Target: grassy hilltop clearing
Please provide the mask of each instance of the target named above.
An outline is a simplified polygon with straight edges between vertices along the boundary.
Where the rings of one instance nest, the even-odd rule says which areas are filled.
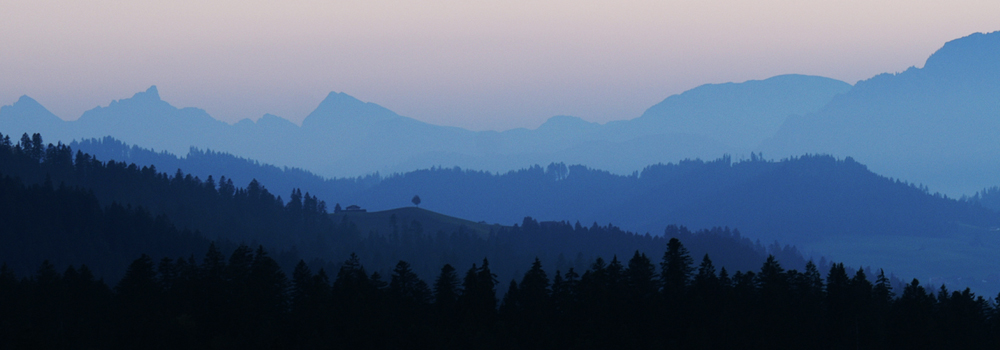
[[[492,230],[496,231],[503,225],[495,224],[479,223],[438,213],[417,207],[403,207],[388,210],[373,212],[351,211],[345,211],[329,214],[334,222],[339,223],[346,220],[356,225],[359,232],[365,234],[371,232],[383,234],[389,234],[396,230],[400,232],[413,232],[418,229],[425,234],[433,234],[439,231],[450,233],[463,230],[481,238],[487,238]],[[393,227],[395,221],[396,228]]]

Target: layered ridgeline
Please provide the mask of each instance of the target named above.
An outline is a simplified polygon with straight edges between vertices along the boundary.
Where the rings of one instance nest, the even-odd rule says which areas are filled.
[[[330,93],[300,126],[273,115],[228,125],[195,108],[177,108],[161,100],[155,87],[90,111],[73,121],[64,121],[27,96],[0,110],[0,128],[11,134],[41,132],[54,142],[109,136],[146,147],[182,155],[191,147],[226,152],[276,165],[303,168],[327,177],[349,177],[441,166],[503,172],[535,165],[562,162],[627,174],[651,164],[699,158],[714,159],[728,153],[739,160],[754,151],[778,158],[814,153],[856,158],[880,173],[929,186],[954,197],[996,184],[1000,167],[994,160],[1000,156],[1000,145],[994,136],[1000,128],[1000,33],[974,34],[950,42],[929,58],[923,68],[912,68],[897,74],[882,74],[854,85],[826,78],[796,75],[779,76],[759,81],[705,85],[668,98],[634,119],[597,124],[568,116],[555,116],[538,128],[475,132],[458,128],[433,125],[402,116],[373,103],[365,103],[343,93]]]
[[[50,141],[70,141],[111,136],[128,143],[181,155],[193,147],[225,152],[279,166],[300,167],[328,177],[360,176],[376,172],[399,172],[434,166],[452,166],[493,171],[504,171],[553,162],[580,164],[621,173],[629,173],[650,164],[698,157],[715,159],[723,154],[747,154],[749,149],[775,132],[788,115],[815,112],[837,94],[848,90],[850,85],[833,79],[796,75],[786,75],[758,81],[705,85],[666,99],[636,119],[600,125],[567,116],[555,116],[537,129],[475,132],[458,128],[433,125],[402,116],[373,103],[365,103],[343,93],[331,93],[298,125],[276,116],[266,115],[255,121],[247,119],[231,125],[216,120],[198,108],[177,108],[162,100],[155,86],[134,95],[88,111],[76,120],[64,122],[26,95],[11,105],[0,108],[0,129],[9,134],[42,133]]]
[[[855,158],[881,173],[927,186],[956,197],[998,183],[1000,145],[995,137],[1000,127],[1000,33],[974,34],[950,42],[929,58],[923,68],[912,68],[897,74],[882,74],[853,86],[846,83],[821,77],[786,75],[758,81],[704,85],[666,99],[635,119],[598,124],[567,116],[555,116],[538,128],[475,132],[458,128],[433,125],[402,116],[373,103],[365,103],[343,93],[331,93],[298,125],[273,115],[228,125],[195,108],[177,108],[160,99],[157,87],[88,111],[75,121],[64,121],[27,96],[0,110],[0,128],[11,134],[41,132],[54,142],[109,136],[146,147],[182,155],[191,147],[226,152],[272,164],[302,168],[327,177],[354,177],[378,172],[389,173],[439,166],[502,172],[550,162],[581,164],[623,175],[652,164],[698,158],[715,159],[727,153],[741,159],[753,151],[779,158],[817,152]]]
[[[196,177],[179,170],[164,174],[155,167],[112,161],[102,161],[64,145],[45,145],[39,134],[14,142],[8,137],[0,138],[0,233],[0,261],[22,276],[30,274],[47,258],[60,270],[69,265],[87,264],[91,272],[112,282],[121,277],[126,262],[143,252],[155,259],[176,258],[187,261],[193,255],[203,255],[209,240],[215,240],[224,248],[243,243],[253,246],[264,244],[278,261],[289,268],[300,258],[310,261],[313,268],[336,269],[323,261],[341,261],[353,252],[373,271],[388,272],[400,260],[414,261],[414,269],[420,276],[431,276],[441,265],[468,266],[485,258],[508,267],[494,270],[505,282],[519,274],[517,262],[541,258],[561,270],[584,270],[599,256],[609,261],[633,255],[637,250],[651,256],[662,256],[669,236],[684,239],[695,256],[712,255],[716,264],[734,270],[751,270],[763,262],[769,252],[780,258],[788,266],[802,268],[806,262],[794,248],[777,245],[769,249],[740,235],[738,231],[722,228],[693,232],[678,226],[666,226],[667,237],[630,233],[607,223],[586,225],[521,218],[513,225],[485,225],[412,207],[379,213],[330,214],[325,202],[299,189],[290,190],[288,196],[275,195],[256,179],[242,188],[224,176]]]
[[[789,156],[820,152],[853,157],[880,173],[924,184],[953,195],[966,194],[1000,183],[1000,140],[997,136],[1000,131],[1000,31],[987,34],[975,34],[949,42],[928,58],[923,68],[912,67],[900,73],[879,75],[857,83],[849,92],[836,97],[818,112],[790,118],[776,135],[761,147],[765,153],[774,156]]]
[[[738,227],[744,236],[768,245],[775,241],[795,245],[813,256],[826,255],[851,264],[872,263],[904,275],[999,290],[1000,280],[989,261],[996,260],[1000,241],[996,231],[1000,224],[1000,217],[995,210],[996,190],[986,190],[974,197],[962,201],[929,192],[926,188],[879,175],[852,159],[839,159],[829,156],[809,156],[777,161],[763,160],[755,154],[748,160],[735,162],[727,158],[653,165],[628,177],[582,166],[555,163],[499,174],[450,168],[434,168],[387,176],[329,180],[295,169],[280,169],[222,153],[194,150],[185,158],[131,147],[110,138],[79,143],[80,148],[107,158],[142,164],[169,164],[170,169],[182,168],[202,177],[225,173],[218,167],[239,169],[240,184],[258,178],[284,193],[296,186],[332,203],[357,204],[372,211],[408,205],[415,194],[423,199],[421,207],[458,217],[503,224],[519,223],[527,215],[543,221],[614,223],[627,230],[659,234],[666,225],[677,223],[692,227]]]
[[[286,205],[257,183],[238,189],[220,178],[219,185],[178,172],[173,178],[152,168],[100,161],[62,145],[44,146],[39,135],[15,143],[0,137],[0,221],[0,258],[13,261],[0,266],[0,348],[143,348],[155,344],[171,347],[313,347],[318,344],[354,347],[500,348],[542,344],[555,348],[657,348],[667,344],[677,348],[732,347],[768,348],[872,346],[996,348],[999,313],[990,300],[967,289],[960,292],[913,279],[908,285],[893,285],[883,272],[870,268],[850,272],[842,263],[825,266],[768,256],[735,233],[720,229],[693,234],[678,226],[668,226],[664,234],[680,239],[633,235],[613,227],[571,225],[525,218],[519,226],[498,228],[485,239],[463,233],[423,235],[416,220],[385,236],[374,231],[360,239],[355,227],[326,227],[327,238],[377,257],[366,262],[353,253],[340,264],[306,263],[293,255],[240,244],[230,250],[207,244],[197,231],[179,233],[169,220],[185,221],[206,214],[225,227],[251,219],[250,226],[213,232],[237,238],[255,235],[251,230],[263,222],[273,243],[281,245],[314,232],[308,227],[330,225],[321,201],[294,192]],[[606,254],[659,243],[663,248],[571,263],[562,256],[527,255],[560,245],[568,250],[587,245]],[[413,207],[365,217],[371,219],[429,218],[442,222],[461,221]],[[101,207],[99,197],[141,200],[136,193],[168,205],[151,206],[158,216],[131,204]],[[126,265],[119,261],[137,250],[150,250]],[[488,258],[462,264],[459,255],[470,253]],[[354,226],[349,216],[366,216],[370,213],[339,213],[342,222]],[[29,264],[40,255],[60,259]],[[378,268],[386,256],[393,260],[389,268]],[[716,256],[697,258],[704,247]],[[232,217],[234,208],[253,215]],[[120,278],[109,277],[109,270],[123,271]],[[734,268],[753,261],[757,267]],[[21,265],[38,266],[28,273]],[[554,174],[570,175],[554,166]]]

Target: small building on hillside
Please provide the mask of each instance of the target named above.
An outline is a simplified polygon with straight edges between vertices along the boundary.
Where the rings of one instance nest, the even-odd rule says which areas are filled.
[[[368,211],[366,209],[362,209],[360,206],[356,205],[348,205],[344,210],[344,212],[364,212]]]

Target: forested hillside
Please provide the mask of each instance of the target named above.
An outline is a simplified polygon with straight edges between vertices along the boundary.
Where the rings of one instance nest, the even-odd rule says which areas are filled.
[[[627,177],[578,165],[550,164],[500,174],[451,168],[433,168],[386,176],[329,180],[307,175],[302,188],[331,203],[356,204],[373,211],[408,205],[413,195],[421,195],[423,208],[466,219],[505,224],[519,223],[528,215],[540,221],[560,221],[590,223],[612,223],[632,232],[660,234],[667,225],[677,224],[698,228],[736,226],[744,236],[768,246],[774,241],[795,245],[812,257],[823,255],[852,264],[875,264],[906,276],[925,276],[936,282],[967,285],[991,293],[1000,290],[1000,276],[988,261],[995,261],[1000,247],[1000,214],[989,205],[992,192],[984,191],[976,201],[952,199],[929,191],[926,187],[878,175],[852,159],[819,155],[807,155],[774,162],[754,153],[749,159],[734,161],[727,157],[712,161],[690,160],[677,163],[652,165]],[[292,182],[281,178],[299,179],[302,171],[273,168],[221,153],[194,151],[185,159],[168,156],[183,168],[188,165],[202,176],[222,174],[220,169],[196,164],[230,164],[248,174],[268,174],[291,189]],[[150,162],[157,154],[107,139],[80,143],[130,161]],[[935,263],[946,259],[950,264]]]
[[[745,234],[767,241],[806,243],[821,237],[859,235],[939,235],[958,228],[956,222],[981,227],[1000,227],[1000,217],[995,212],[929,193],[921,187],[877,175],[850,158],[839,160],[829,156],[805,156],[779,161],[762,160],[756,157],[734,163],[729,157],[711,161],[692,160],[673,164],[653,165],[630,176],[620,176],[580,166],[550,165],[501,174],[441,168],[417,171],[387,177],[377,185],[348,198],[366,207],[378,207],[383,203],[401,202],[414,194],[420,194],[427,208],[466,218],[505,222],[528,215],[547,220],[573,220],[628,223],[630,229],[655,232],[671,222],[696,227],[727,225],[740,228]]]
[[[400,260],[414,261],[414,269],[422,276],[430,276],[440,264],[468,265],[487,257],[506,267],[495,270],[504,279],[517,275],[517,262],[538,258],[553,262],[558,267],[583,269],[599,256],[624,257],[639,251],[655,256],[663,253],[667,237],[687,239],[695,253],[717,255],[719,264],[734,269],[749,269],[759,264],[770,251],[791,266],[804,266],[805,261],[795,248],[777,245],[767,248],[740,235],[738,231],[722,228],[692,232],[683,227],[665,225],[667,236],[631,233],[610,224],[599,225],[562,222],[541,222],[525,216],[515,225],[503,227],[485,236],[463,230],[426,232],[418,221],[392,223],[392,232],[362,231],[349,220],[332,221],[325,201],[296,189],[285,199],[272,193],[258,181],[253,180],[244,188],[238,187],[226,176],[201,178],[177,170],[172,176],[158,171],[154,166],[140,166],[112,161],[104,162],[64,145],[45,145],[40,134],[14,142],[7,136],[0,141],[0,174],[18,179],[30,188],[76,188],[87,193],[90,209],[96,213],[113,212],[113,205],[129,207],[148,216],[158,217],[163,225],[200,234],[229,245],[243,243],[253,246],[261,244],[273,250],[276,258],[284,263],[302,256],[315,268],[326,266],[354,252],[374,271],[388,271]],[[98,253],[70,254],[58,247],[79,237],[71,237],[75,223],[68,223],[66,228],[51,229],[51,240],[22,241],[27,230],[12,230],[4,238],[6,245],[34,253],[17,261],[18,273],[27,273],[26,268],[58,254],[60,264],[97,264],[87,258]],[[58,217],[64,208],[27,195],[23,200],[36,202],[39,211]],[[177,258],[199,253],[198,249],[183,250],[145,251],[152,256]],[[118,259],[130,259],[138,251],[112,249],[102,252]],[[155,230],[135,232],[142,239],[159,239]],[[45,216],[22,218],[32,223]],[[118,276],[109,272],[108,277],[115,280]]]
[[[977,204],[989,209],[1000,212],[1000,186],[994,186],[992,187],[986,188],[978,192],[971,196],[965,197],[964,200],[971,203]]]
[[[197,232],[179,230],[163,216],[154,216],[141,207],[124,206],[118,203],[102,206],[92,192],[77,188],[70,188],[62,184],[55,188],[51,181],[27,186],[6,174],[0,174],[0,252],[0,263],[6,263],[8,268],[22,273],[35,270],[41,261],[47,260],[56,266],[87,264],[96,276],[107,277],[112,282],[123,275],[125,266],[138,254],[150,254],[156,256],[180,256],[203,253],[208,241]]]
[[[104,137],[100,139],[87,139],[73,142],[68,145],[73,149],[81,151],[103,160],[112,160],[128,164],[133,163],[140,167],[153,165],[162,171],[171,172],[179,169],[204,179],[213,174],[215,178],[224,175],[238,184],[246,184],[255,179],[265,184],[275,193],[284,194],[298,188],[306,192],[310,192],[325,200],[329,200],[343,193],[351,193],[378,183],[382,177],[377,173],[363,177],[330,179],[321,177],[302,169],[275,166],[221,152],[191,148],[183,157],[165,152],[157,152],[134,145],[129,145],[110,137]]]
[[[667,225],[675,223],[695,227],[727,226],[740,228],[745,234],[765,242],[773,241],[807,243],[819,237],[853,235],[939,235],[971,226],[981,228],[1000,227],[1000,217],[988,206],[984,208],[929,192],[925,187],[878,175],[850,158],[841,159],[820,155],[808,155],[773,162],[754,153],[750,159],[738,161],[725,157],[713,161],[691,160],[676,163],[651,165],[627,177],[581,166],[556,163],[501,174],[453,168],[434,168],[390,175],[348,179],[324,179],[299,169],[282,169],[221,153],[193,149],[185,158],[126,145],[110,138],[73,143],[77,147],[109,159],[145,165],[154,164],[165,170],[184,169],[202,177],[232,173],[245,183],[255,178],[282,189],[305,188],[322,200],[381,210],[407,205],[414,194],[420,194],[425,208],[470,220],[512,224],[527,216],[549,221],[614,222],[634,231],[658,233]]]

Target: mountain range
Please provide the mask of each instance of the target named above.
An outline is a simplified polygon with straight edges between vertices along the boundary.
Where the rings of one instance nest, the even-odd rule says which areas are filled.
[[[816,76],[785,75],[739,83],[707,84],[665,99],[636,118],[599,124],[568,116],[555,116],[534,130],[479,131],[435,125],[404,117],[374,103],[360,101],[344,93],[331,93],[298,125],[269,113],[255,121],[245,119],[232,125],[217,120],[198,108],[177,108],[160,99],[157,87],[88,111],[74,121],[63,121],[27,95],[0,110],[0,130],[9,134],[41,132],[51,141],[69,141],[111,136],[124,142],[182,155],[192,147],[225,152],[275,165],[302,168],[326,177],[353,177],[376,173],[393,173],[438,166],[501,172],[554,162],[581,164],[621,174],[633,173],[648,165],[696,158],[714,159],[726,154],[741,159],[756,151],[776,159],[817,152],[855,158],[881,174],[927,185],[935,191],[957,196],[995,185],[1000,177],[1000,142],[994,136],[1000,129],[1000,31],[988,34],[978,33],[949,42],[928,58],[924,67],[893,74],[886,73],[854,84]]]
[[[555,116],[535,130],[477,131],[427,124],[341,93],[330,93],[300,125],[273,115],[229,125],[196,108],[176,108],[160,98],[157,87],[88,111],[76,120],[66,122],[26,95],[12,105],[0,107],[0,132],[11,134],[42,132],[48,142],[80,140],[73,145],[102,158],[151,165],[170,171],[178,167],[199,176],[226,175],[240,184],[262,179],[280,194],[299,187],[327,201],[385,210],[407,204],[415,193],[422,196],[428,209],[476,221],[511,223],[529,215],[542,220],[614,223],[632,231],[658,233],[666,225],[676,223],[698,228],[728,225],[765,242],[778,241],[839,259],[873,255],[886,258],[877,262],[901,272],[925,271],[934,277],[959,278],[958,274],[923,263],[908,268],[929,247],[947,247],[964,258],[989,259],[998,223],[995,212],[933,193],[968,194],[1000,183],[1000,142],[993,136],[1000,131],[1000,32],[975,34],[948,42],[921,67],[894,74],[882,74],[853,85],[819,76],[785,75],[757,81],[704,85],[666,99],[635,119],[598,124],[569,116]],[[976,270],[976,278],[988,278],[987,270]],[[88,140],[111,135],[102,141]]]
[[[156,86],[134,95],[88,111],[75,121],[63,121],[26,95],[13,104],[0,108],[0,130],[9,134],[41,132],[49,142],[78,140],[111,136],[124,142],[176,154],[184,154],[192,147],[225,152],[279,166],[300,167],[328,177],[354,177],[378,172],[393,173],[434,166],[459,167],[491,171],[505,171],[554,162],[578,163],[619,173],[629,173],[650,164],[693,158],[716,158],[724,154],[746,154],[747,149],[775,132],[787,115],[817,110],[835,95],[848,90],[850,85],[833,79],[796,75],[786,75],[759,81],[705,85],[671,97],[652,107],[639,118],[600,125],[569,116],[555,116],[535,130],[522,129],[475,132],[458,128],[433,125],[402,116],[375,104],[363,102],[343,93],[330,93],[299,126],[287,120],[268,114],[255,121],[247,119],[231,125],[214,119],[202,110],[194,108],[176,108],[161,100]]]
[[[69,141],[111,136],[128,143],[184,155],[190,147],[226,152],[271,164],[306,169],[327,177],[353,177],[376,173],[394,173],[435,166],[453,167],[500,172],[554,162],[581,164],[621,174],[637,171],[648,165],[696,158],[713,159],[726,154],[742,160],[752,151],[779,158],[815,153],[851,156],[884,175],[930,186],[933,190],[957,196],[995,185],[1000,177],[1000,143],[994,135],[1000,130],[1000,31],[988,34],[978,33],[949,42],[928,58],[924,67],[893,74],[885,73],[853,85],[817,76],[787,75],[738,83],[704,85],[665,99],[634,119],[598,124],[569,116],[554,116],[535,130],[475,131],[429,124],[397,114],[374,103],[363,102],[343,93],[331,93],[298,125],[269,113],[255,121],[246,119],[232,125],[217,120],[198,108],[177,108],[160,99],[157,87],[88,111],[74,121],[63,121],[28,96],[0,109],[0,130],[10,134],[41,132],[51,141]]]

